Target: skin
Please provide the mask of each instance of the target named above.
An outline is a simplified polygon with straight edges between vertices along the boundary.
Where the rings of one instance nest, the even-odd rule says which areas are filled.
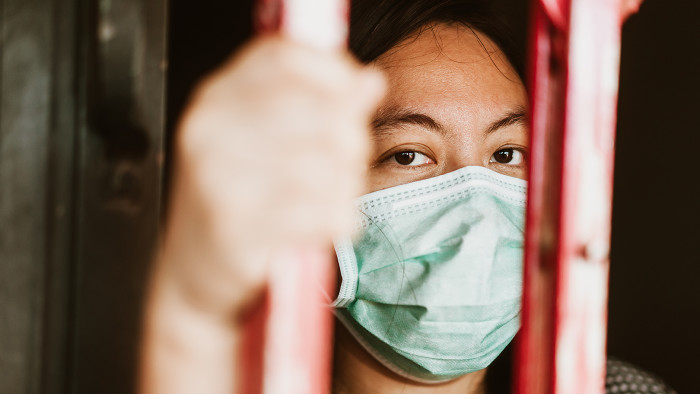
[[[528,132],[525,120],[527,93],[517,74],[497,46],[484,35],[463,26],[436,25],[417,33],[377,59],[373,66],[384,72],[388,80],[388,94],[374,117],[372,134],[373,146],[365,179],[367,192],[371,192],[448,173],[466,166],[482,166],[506,175],[525,179],[527,174],[526,162],[528,142]],[[420,384],[396,375],[370,356],[342,326],[338,325],[335,344],[334,393],[338,394],[483,393],[485,370],[477,371],[449,382],[436,385]]]

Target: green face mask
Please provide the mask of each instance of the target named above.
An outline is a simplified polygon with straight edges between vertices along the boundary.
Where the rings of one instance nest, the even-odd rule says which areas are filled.
[[[360,219],[358,236],[355,241],[341,240],[335,245],[342,276],[340,293],[334,304],[339,318],[359,342],[377,359],[396,373],[416,381],[437,383],[485,368],[494,360],[512,339],[518,330],[522,287],[522,262],[526,181],[502,175],[481,167],[467,167],[445,175],[371,193],[359,199]]]

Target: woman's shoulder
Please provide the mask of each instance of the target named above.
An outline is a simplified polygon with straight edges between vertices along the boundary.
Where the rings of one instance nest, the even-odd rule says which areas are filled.
[[[609,358],[607,361],[606,383],[605,384],[606,394],[644,394],[648,393],[659,394],[677,394],[677,392],[671,388],[658,377],[631,364],[615,358]]]

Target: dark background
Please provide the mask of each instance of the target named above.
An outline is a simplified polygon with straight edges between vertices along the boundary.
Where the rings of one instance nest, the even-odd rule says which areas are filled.
[[[698,123],[700,103],[700,27],[697,18],[700,13],[700,3],[678,0],[646,0],[639,13],[628,21],[623,30],[615,185],[614,193],[609,314],[609,353],[623,357],[659,374],[681,393],[700,393],[700,380],[697,375],[700,370],[700,316],[700,252],[700,164],[693,153],[700,144],[700,127]]]
[[[647,0],[638,14],[632,17],[624,26],[621,67],[611,260],[608,353],[625,359],[659,375],[680,393],[700,393],[700,380],[695,376],[700,370],[700,340],[697,335],[700,321],[700,196],[700,128],[698,124],[700,107],[700,3],[680,0]],[[172,128],[193,84],[227,57],[250,33],[251,5],[249,1],[173,0],[171,4],[168,123]],[[500,6],[513,22],[515,30],[523,43],[527,12],[526,1],[502,0]]]

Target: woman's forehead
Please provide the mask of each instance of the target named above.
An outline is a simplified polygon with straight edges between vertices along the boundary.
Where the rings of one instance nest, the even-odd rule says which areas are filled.
[[[488,37],[463,25],[443,25],[429,27],[407,39],[377,59],[375,66],[383,70],[389,81],[389,92],[383,106],[410,108],[442,117],[447,116],[446,122],[460,120],[461,126],[468,126],[464,123],[471,114],[470,126],[478,126],[483,122],[489,122],[491,117],[513,109],[527,107],[527,97],[523,84],[505,56]]]
[[[495,43],[483,33],[461,24],[432,24],[410,35],[380,57],[374,63],[381,67],[409,66],[417,66],[443,57],[458,63],[467,63],[488,60],[492,57],[498,57],[507,63],[505,57]]]

